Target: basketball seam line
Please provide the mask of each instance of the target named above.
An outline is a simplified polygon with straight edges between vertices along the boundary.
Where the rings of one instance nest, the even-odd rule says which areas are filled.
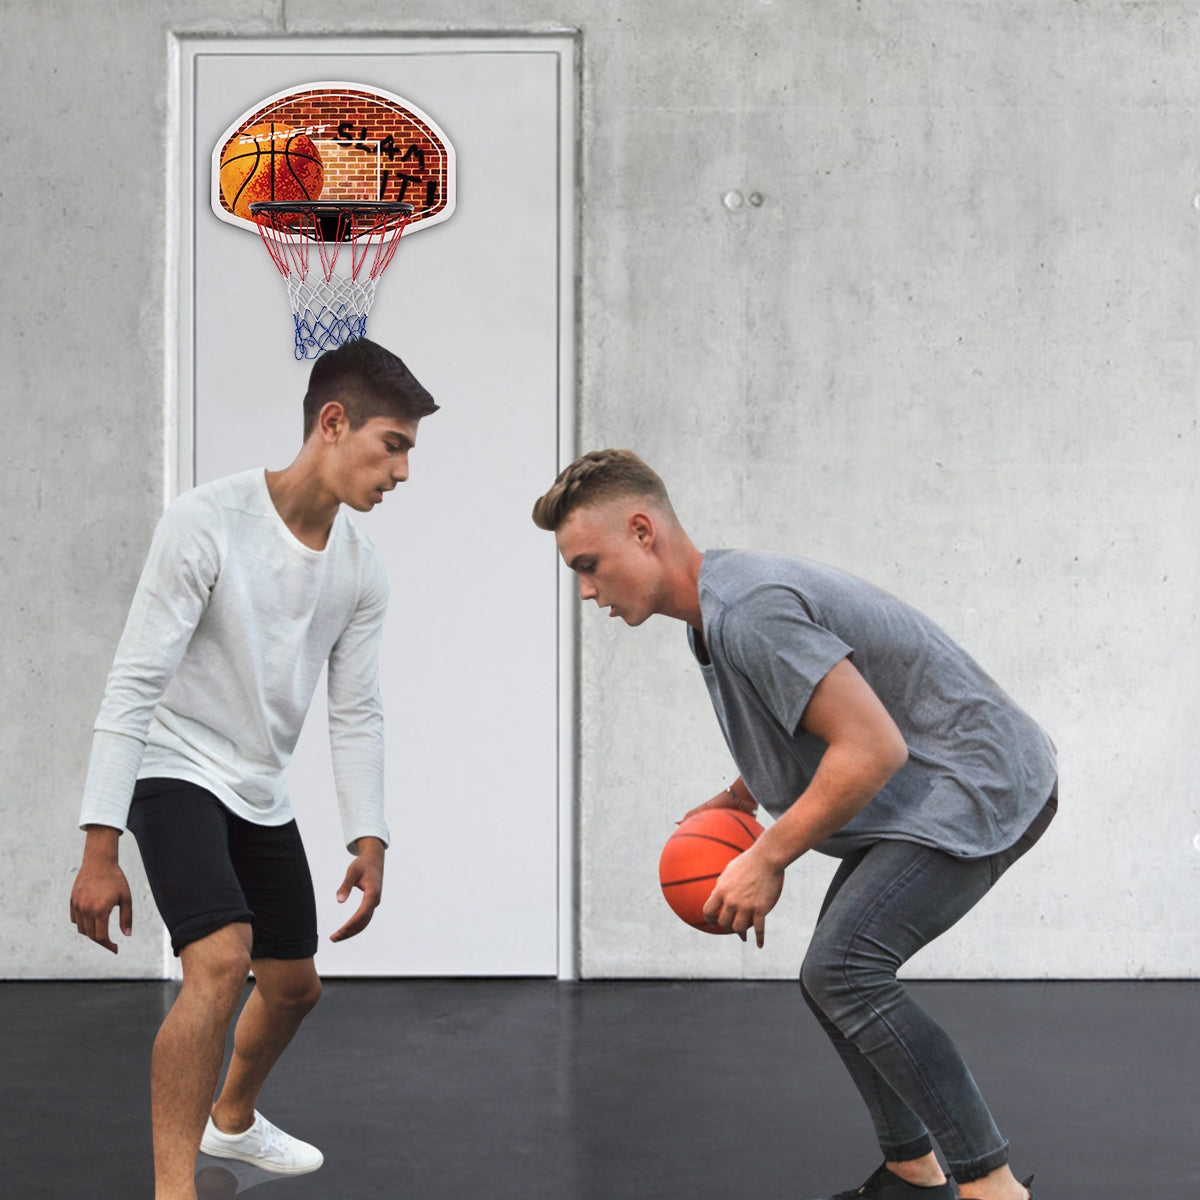
[[[757,841],[757,835],[747,826],[740,813],[733,810],[727,810],[729,815],[753,840]]]
[[[692,838],[700,840],[710,840],[720,845],[726,846],[741,853],[750,848],[740,846],[735,843],[707,834],[693,833],[680,831],[673,835],[670,840],[677,838]]]

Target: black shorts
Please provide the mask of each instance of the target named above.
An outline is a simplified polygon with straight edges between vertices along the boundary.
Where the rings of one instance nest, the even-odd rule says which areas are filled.
[[[231,923],[246,922],[253,924],[252,958],[301,959],[315,955],[317,944],[315,897],[307,859],[295,820],[280,826],[260,826],[235,815],[208,791],[192,783],[166,778],[141,779],[135,788],[127,824],[136,840],[157,908],[171,935],[173,953]]]

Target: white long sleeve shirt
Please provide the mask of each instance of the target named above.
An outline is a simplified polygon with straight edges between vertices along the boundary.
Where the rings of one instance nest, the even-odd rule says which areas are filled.
[[[282,825],[293,818],[284,775],[323,666],[328,662],[328,710],[333,764],[344,839],[352,850],[361,835],[389,839],[383,804],[383,718],[378,686],[378,657],[389,588],[385,565],[368,538],[339,510],[324,550],[308,548],[293,535],[271,501],[263,470],[256,469],[204,484],[180,496],[160,519],[120,642],[96,723],[80,823],[125,827],[135,780],[156,777],[178,778],[208,789],[235,814],[261,825]]]

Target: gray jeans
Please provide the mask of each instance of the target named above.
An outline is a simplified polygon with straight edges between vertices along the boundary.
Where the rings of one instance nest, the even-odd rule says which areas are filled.
[[[936,849],[902,841],[879,841],[843,860],[829,888],[801,973],[802,993],[841,1056],[870,1111],[884,1157],[889,1161],[911,1160],[929,1153],[936,1137],[951,1173],[960,1183],[980,1178],[1008,1162],[1008,1149],[965,1063],[947,1033],[916,1003],[895,976],[902,963],[964,916],[1040,837],[1056,813],[1057,797],[1053,795],[1023,836],[1009,849],[982,859],[962,860]]]

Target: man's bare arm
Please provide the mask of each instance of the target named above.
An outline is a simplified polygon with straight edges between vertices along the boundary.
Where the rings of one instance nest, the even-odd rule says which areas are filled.
[[[866,680],[847,658],[836,665],[817,686],[799,724],[803,730],[821,739],[827,747],[811,782],[799,798],[760,839],[761,851],[773,867],[782,869],[840,829],[862,810],[908,759],[908,750],[900,731]]]
[[[763,946],[766,915],[779,899],[786,867],[848,823],[907,761],[908,752],[900,731],[869,685],[849,660],[841,660],[818,684],[800,721],[801,729],[821,739],[827,747],[807,789],[752,847],[728,865],[704,908],[706,918],[743,935],[753,926],[759,947]]]

